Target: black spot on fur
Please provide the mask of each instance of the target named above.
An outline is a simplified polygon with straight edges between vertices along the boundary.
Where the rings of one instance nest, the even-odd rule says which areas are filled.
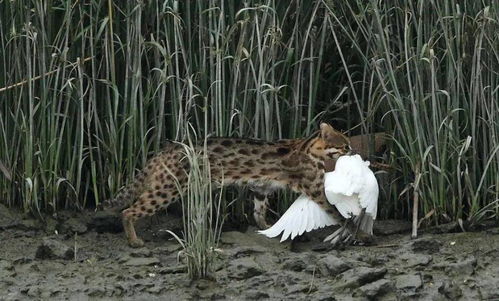
[[[249,155],[249,154],[248,150],[244,149],[241,149],[237,152],[240,154],[245,155]]]
[[[277,172],[277,170],[272,168],[264,168],[262,169],[261,170],[261,174],[266,175],[268,175],[274,172]]]
[[[310,181],[311,182],[313,182],[316,178],[316,176],[312,174],[308,174],[307,176],[306,174],[306,179]]]
[[[251,161],[247,161],[243,163],[245,164],[244,165],[248,167],[254,167],[254,163]]]
[[[290,149],[285,147],[279,147],[277,150],[277,154],[280,155],[285,155],[289,153],[290,151]]]
[[[263,154],[262,153],[261,157],[264,161],[265,160],[271,159],[275,157],[275,153],[271,152],[268,152]]]
[[[296,167],[298,163],[297,162],[293,160],[290,160],[287,158],[281,161],[281,165],[285,167]]]
[[[312,196],[312,197],[316,198],[320,196],[321,194],[321,192],[319,191],[315,191],[311,194]]]

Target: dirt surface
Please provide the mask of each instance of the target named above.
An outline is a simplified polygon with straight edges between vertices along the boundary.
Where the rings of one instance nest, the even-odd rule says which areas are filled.
[[[180,230],[181,222],[177,216],[165,215],[142,222],[138,230],[147,245],[140,249],[132,249],[127,246],[118,220],[107,213],[63,213],[42,223],[0,206],[0,300],[66,299],[77,300],[196,300],[200,299],[223,300],[407,300],[499,300],[499,227],[471,233],[425,234],[413,241],[407,232],[396,234],[410,229],[406,223],[395,221],[377,222],[377,246],[350,246],[343,250],[325,250],[320,240],[334,230],[330,228],[315,232],[294,242],[279,243],[278,239],[269,239],[256,233],[256,229],[251,227],[244,232],[232,231],[224,232],[220,246],[221,252],[215,265],[214,280],[189,281],[186,269],[179,257],[180,246],[165,230]]]

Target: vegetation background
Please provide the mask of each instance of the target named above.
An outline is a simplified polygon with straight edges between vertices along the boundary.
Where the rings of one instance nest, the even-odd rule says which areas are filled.
[[[321,119],[352,135],[384,131],[391,135],[388,163],[395,168],[385,179],[380,215],[384,218],[408,218],[415,195],[420,200],[419,209],[430,223],[498,217],[499,181],[499,2],[494,0],[450,0],[336,1],[332,0],[188,1],[72,1],[0,0],[0,201],[34,213],[58,211],[62,208],[91,207],[115,194],[167,139],[183,140],[189,122],[199,135],[240,136],[270,139],[305,136],[315,130]],[[236,191],[226,195],[229,200],[241,194]],[[233,210],[240,211],[244,203],[236,202]]]

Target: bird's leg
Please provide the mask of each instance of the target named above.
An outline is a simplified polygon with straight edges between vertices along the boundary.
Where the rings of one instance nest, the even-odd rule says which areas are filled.
[[[357,235],[360,228],[360,226],[364,217],[366,208],[363,208],[360,213],[357,217],[355,231],[353,237],[354,235],[354,240],[357,239]]]
[[[359,228],[359,224],[355,225],[355,219],[353,216],[345,221],[345,228],[343,231],[344,234],[340,238],[342,246],[343,245],[348,245],[355,241],[355,238],[357,234],[357,232]]]
[[[360,213],[355,219],[355,231],[353,235],[353,243],[360,245],[369,245],[374,243],[374,240],[372,234],[365,232],[364,229],[361,229],[361,226],[364,221],[365,218],[367,218],[365,213],[366,209],[364,208],[363,208]]]
[[[359,232],[360,226],[362,223],[362,219],[364,218],[365,212],[365,208],[363,208],[358,216],[349,218],[348,221],[352,221],[353,225],[350,225],[349,229],[345,229],[350,233],[346,237],[346,238],[342,240],[342,244],[347,245],[353,243],[357,243],[357,239]]]
[[[350,239],[352,235],[351,232],[352,225],[351,224],[351,218],[347,218],[349,219],[345,219],[345,221],[341,227],[323,240],[326,241],[330,241],[333,247],[335,247],[341,244],[345,244],[345,243],[349,242]]]
[[[365,208],[363,208],[358,216],[346,219],[342,226],[335,232],[324,239],[324,241],[330,241],[333,246],[334,247],[338,245],[346,245],[359,242],[364,243],[369,243],[372,241],[372,237],[361,229],[360,228],[363,220],[365,216]]]

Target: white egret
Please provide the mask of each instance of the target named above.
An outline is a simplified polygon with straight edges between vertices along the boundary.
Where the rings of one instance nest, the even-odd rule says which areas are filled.
[[[346,155],[337,159],[334,171],[325,173],[324,178],[325,195],[330,204],[336,207],[339,213],[346,219],[341,228],[326,238],[325,241],[330,241],[334,244],[341,242],[347,242],[354,238],[359,230],[371,236],[373,232],[373,224],[376,217],[379,189],[377,181],[373,173],[370,169],[368,161],[363,161],[360,155]],[[275,224],[268,229],[258,232],[269,237],[275,237],[282,233],[281,242],[289,238],[293,239],[297,236],[309,231],[327,226],[340,224],[340,221],[334,218],[313,201],[305,195],[301,195]],[[351,226],[352,220],[355,226]]]

